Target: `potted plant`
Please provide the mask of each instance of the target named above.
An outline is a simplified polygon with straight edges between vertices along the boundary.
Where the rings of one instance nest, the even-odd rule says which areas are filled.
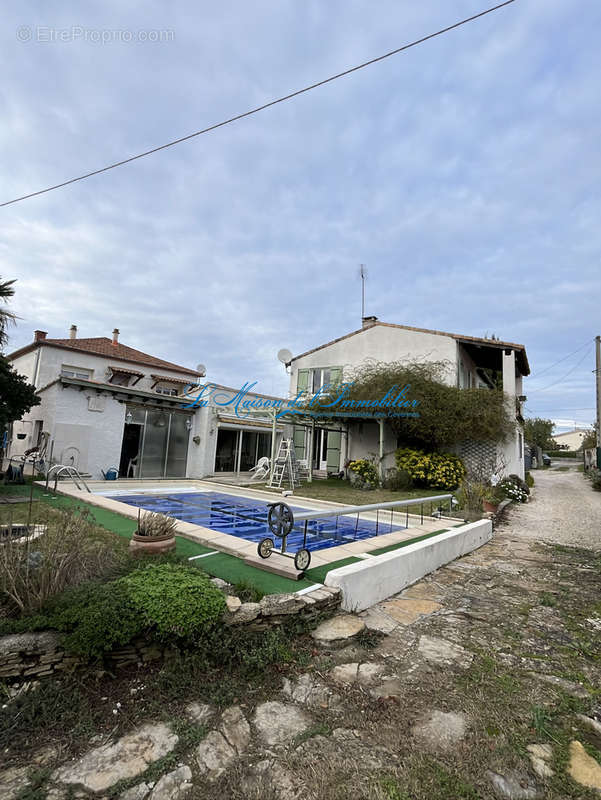
[[[483,494],[483,510],[489,512],[496,513],[499,505],[503,497],[500,493],[497,487],[487,487]]]
[[[130,541],[130,550],[153,553],[163,553],[174,549],[176,545],[175,535],[176,523],[174,519],[158,513],[149,512],[141,516],[138,512],[138,525]]]

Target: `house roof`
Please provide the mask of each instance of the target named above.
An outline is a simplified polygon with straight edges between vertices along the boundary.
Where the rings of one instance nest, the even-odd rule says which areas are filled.
[[[84,379],[70,378],[60,376],[36,391],[39,394],[58,384],[63,387],[78,388],[79,390],[92,389],[98,394],[108,393],[117,396],[118,400],[126,400],[138,401],[144,404],[144,400],[151,405],[179,407],[194,414],[197,409],[185,407],[185,398],[160,394],[149,391],[123,386]]]
[[[530,371],[525,346],[521,344],[480,337],[468,336],[435,330],[384,322],[377,320],[368,325],[293,357],[287,365],[303,357],[328,347],[339,342],[378,326],[449,337],[454,339],[461,343],[497,349],[510,349],[515,350],[519,368],[522,375],[529,375]]]
[[[59,339],[39,339],[12,353],[7,357],[9,360],[25,354],[41,346],[50,346],[70,351],[81,352],[102,356],[109,357],[113,360],[130,362],[191,375],[197,377],[204,377],[199,372],[158,358],[120,343],[114,344],[109,337],[95,337],[93,338]]]

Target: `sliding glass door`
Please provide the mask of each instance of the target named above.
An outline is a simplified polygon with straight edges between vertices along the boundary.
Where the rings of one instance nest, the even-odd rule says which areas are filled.
[[[127,458],[122,454],[122,463],[133,461],[136,470],[130,469],[128,474],[121,477],[129,477],[133,474],[140,478],[176,478],[185,477],[189,435],[192,419],[191,415],[166,409],[132,407],[126,406],[126,424],[124,432],[123,449],[128,448]],[[131,437],[126,435],[134,422],[141,427],[141,432],[138,438],[138,452],[134,455],[132,450]]]

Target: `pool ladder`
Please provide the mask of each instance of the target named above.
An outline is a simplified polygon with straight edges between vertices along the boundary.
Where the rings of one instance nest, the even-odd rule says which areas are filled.
[[[75,467],[68,465],[59,465],[51,466],[46,475],[46,482],[45,487],[47,491],[51,474],[54,470],[54,487],[53,491],[56,492],[58,480],[63,473],[74,482],[79,491],[83,491],[82,485],[88,493],[92,493],[86,482]]]

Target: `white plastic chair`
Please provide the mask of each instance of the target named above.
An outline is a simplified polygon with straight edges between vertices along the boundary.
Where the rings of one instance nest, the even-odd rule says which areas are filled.
[[[270,459],[265,456],[261,457],[255,466],[249,470],[252,474],[251,481],[257,481],[265,479],[269,475],[270,469]]]

